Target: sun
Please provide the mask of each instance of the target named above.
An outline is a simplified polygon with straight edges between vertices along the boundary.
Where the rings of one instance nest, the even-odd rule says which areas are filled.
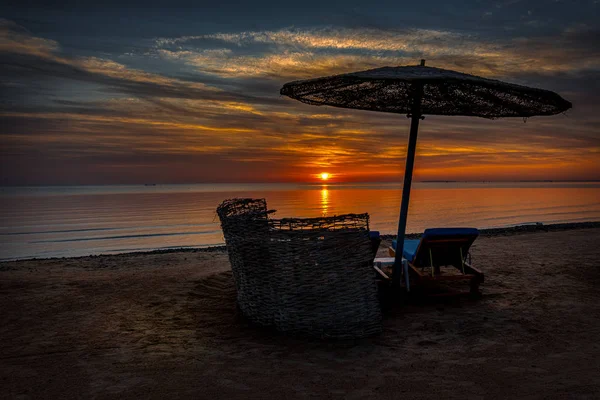
[[[328,180],[331,176],[330,174],[326,172],[323,172],[319,174],[319,176],[321,179],[322,180]]]

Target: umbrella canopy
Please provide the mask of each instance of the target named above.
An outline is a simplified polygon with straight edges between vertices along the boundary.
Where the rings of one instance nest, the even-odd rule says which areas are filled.
[[[284,85],[279,93],[305,103],[315,105],[328,105],[337,107],[406,114],[412,118],[407,153],[393,277],[394,284],[399,287],[401,273],[403,248],[419,121],[425,115],[475,116],[493,119],[503,117],[528,117],[540,115],[553,115],[563,112],[572,107],[571,103],[552,91],[523,86],[438,68],[424,66],[424,59],[420,66],[385,67],[358,72],[313,79],[291,82]]]
[[[422,115],[473,116],[488,118],[511,117],[529,117],[539,115],[553,115],[571,108],[571,103],[552,91],[523,86],[433,67],[419,66],[403,66],[399,67],[386,67],[352,73],[286,83],[281,90],[281,94],[311,105],[326,105],[347,108],[406,114],[412,112],[413,100],[418,91],[422,91],[420,111]]]

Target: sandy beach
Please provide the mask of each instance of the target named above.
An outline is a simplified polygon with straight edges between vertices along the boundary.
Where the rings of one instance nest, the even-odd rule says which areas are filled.
[[[371,398],[600,398],[600,245],[600,228],[591,228],[480,237],[472,248],[473,263],[487,274],[482,298],[475,301],[463,298],[398,306],[386,313],[383,334],[356,342],[325,342],[288,337],[248,325],[236,314],[235,293],[226,252],[222,250],[155,253],[8,262],[0,263],[0,398]]]

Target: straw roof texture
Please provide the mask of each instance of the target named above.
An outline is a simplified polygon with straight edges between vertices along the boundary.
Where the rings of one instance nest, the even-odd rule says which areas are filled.
[[[325,338],[355,339],[382,332],[382,316],[377,294],[377,285],[372,267],[373,255],[369,233],[369,214],[350,214],[327,217],[270,219],[265,199],[230,199],[222,202],[217,209],[228,251],[237,293],[237,303],[242,314],[251,321],[260,325],[270,326],[282,332]]]
[[[493,119],[503,117],[529,117],[539,115],[553,115],[563,112],[572,107],[571,103],[552,91],[528,87],[443,69],[424,66],[403,66],[399,67],[386,67],[358,72],[287,83],[281,88],[281,94],[311,105],[328,105],[337,107],[406,114],[412,113],[413,98],[421,92],[422,96],[420,115],[438,115],[475,116]]]

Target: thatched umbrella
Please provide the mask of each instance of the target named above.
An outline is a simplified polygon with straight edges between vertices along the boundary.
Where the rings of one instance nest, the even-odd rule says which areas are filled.
[[[337,107],[406,114],[411,118],[411,126],[407,154],[393,275],[394,284],[400,285],[401,264],[417,136],[419,121],[424,115],[475,116],[493,119],[504,117],[526,117],[558,114],[572,107],[571,103],[551,91],[517,85],[448,70],[424,66],[425,62],[421,59],[421,66],[386,67],[358,72],[287,83],[282,88],[280,93],[305,103],[315,105],[328,105]]]

